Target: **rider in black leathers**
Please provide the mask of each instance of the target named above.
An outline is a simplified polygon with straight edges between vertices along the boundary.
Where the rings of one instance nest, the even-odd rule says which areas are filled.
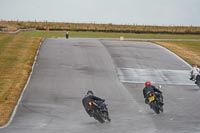
[[[96,102],[98,105],[98,102],[104,102],[105,100],[98,97],[94,96],[94,93],[92,91],[88,91],[84,98],[82,100],[83,105],[86,111],[91,118],[92,116],[92,112],[91,114],[92,108],[91,110],[92,107],[87,104],[91,101],[92,102]]]
[[[149,103],[147,95],[148,92],[150,92],[154,93],[155,92],[156,97],[159,99],[161,104],[163,105],[164,103],[163,104],[163,99],[162,92],[154,86],[150,84],[152,83],[150,81],[146,81],[145,84],[145,86],[143,90],[143,94],[145,99],[145,103],[148,104]]]
[[[66,39],[70,38],[69,37],[69,34],[70,33],[66,32]]]

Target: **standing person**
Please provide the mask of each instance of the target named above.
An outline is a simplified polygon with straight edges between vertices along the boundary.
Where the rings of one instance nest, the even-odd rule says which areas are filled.
[[[66,32],[66,39],[70,38],[69,37],[69,34],[70,33]]]
[[[193,66],[190,72],[191,76],[190,80],[191,80],[195,81],[197,76],[200,72],[200,69],[196,66],[198,65],[193,65]]]

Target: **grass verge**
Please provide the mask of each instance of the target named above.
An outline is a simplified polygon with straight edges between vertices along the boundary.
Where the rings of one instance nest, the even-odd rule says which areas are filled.
[[[15,105],[25,85],[29,75],[31,71],[31,69],[37,49],[41,38],[40,37],[36,38],[30,37],[28,38],[21,34],[14,35],[0,34],[0,126],[1,126],[7,123]]]

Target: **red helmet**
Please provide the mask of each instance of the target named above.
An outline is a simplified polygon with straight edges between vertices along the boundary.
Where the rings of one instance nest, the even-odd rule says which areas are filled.
[[[151,82],[150,81],[146,81],[145,84],[145,86],[151,86]]]

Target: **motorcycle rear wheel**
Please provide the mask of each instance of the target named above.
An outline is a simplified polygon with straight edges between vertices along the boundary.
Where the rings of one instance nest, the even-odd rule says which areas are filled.
[[[160,110],[156,102],[153,102],[152,104],[152,108],[156,114],[159,114],[160,112]]]
[[[105,122],[103,118],[100,116],[99,112],[96,112],[96,114],[95,112],[93,116],[94,118],[95,119],[101,123],[104,123]]]

